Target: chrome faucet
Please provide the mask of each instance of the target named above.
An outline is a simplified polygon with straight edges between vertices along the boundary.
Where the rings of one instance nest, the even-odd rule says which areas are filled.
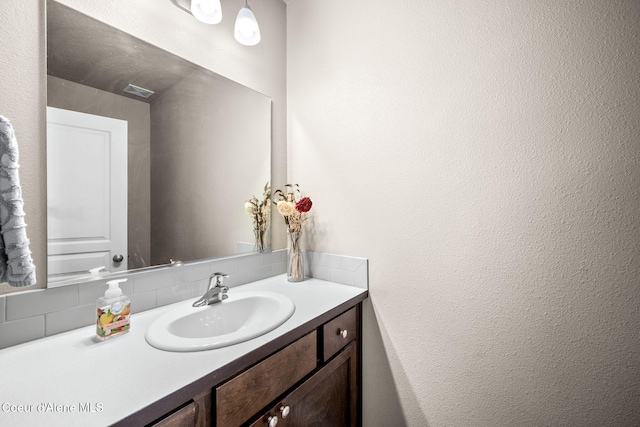
[[[205,294],[199,299],[192,304],[193,307],[198,307],[212,304],[223,301],[223,300],[228,298],[227,291],[228,293],[229,288],[225,286],[222,286],[223,278],[227,278],[230,276],[226,274],[220,272],[211,274],[209,281],[208,288]],[[212,288],[212,286],[215,280],[215,284]]]

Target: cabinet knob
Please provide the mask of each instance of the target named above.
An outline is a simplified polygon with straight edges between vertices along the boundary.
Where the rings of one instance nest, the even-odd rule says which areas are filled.
[[[267,419],[268,425],[270,427],[276,427],[278,423],[278,417],[276,416],[271,416]]]
[[[279,408],[282,418],[286,418],[289,414],[290,412],[290,408],[288,405],[284,406],[284,405]]]
[[[348,332],[345,328],[344,330],[339,330],[338,333],[340,335],[344,338],[346,338],[348,334]]]
[[[121,254],[115,254],[112,259],[114,263],[120,263],[124,260],[124,256]]]

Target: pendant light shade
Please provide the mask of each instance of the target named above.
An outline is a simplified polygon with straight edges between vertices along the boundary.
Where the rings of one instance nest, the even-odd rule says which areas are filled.
[[[220,0],[191,0],[191,11],[192,15],[202,22],[209,24],[218,24],[222,19],[222,13]]]
[[[217,24],[221,22],[222,16],[221,0],[171,0],[171,2],[183,11],[191,15],[200,21],[209,24]],[[256,17],[252,10],[248,4],[248,0],[245,0],[245,6],[241,8],[237,15],[234,30],[234,39],[241,44],[248,46],[253,46],[258,44],[261,40],[261,36],[260,31]]]
[[[252,46],[258,44],[261,39],[259,27],[255,16],[250,7],[246,5],[238,13],[235,25],[234,36],[236,40],[243,45]]]

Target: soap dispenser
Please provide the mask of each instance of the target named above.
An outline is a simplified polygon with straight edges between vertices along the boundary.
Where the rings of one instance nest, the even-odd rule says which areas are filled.
[[[122,294],[122,290],[119,287],[119,283],[128,280],[126,279],[112,280],[107,282],[108,288],[105,292],[104,296],[97,299],[97,309],[96,332],[97,337],[101,340],[105,340],[115,336],[123,334],[129,331],[130,327],[130,299],[126,296]]]

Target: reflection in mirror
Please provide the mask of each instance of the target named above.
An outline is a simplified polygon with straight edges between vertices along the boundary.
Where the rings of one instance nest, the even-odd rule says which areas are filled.
[[[85,279],[91,269],[105,267],[101,274],[170,263],[174,260],[187,261],[218,257],[252,250],[254,246],[253,226],[244,209],[244,202],[255,194],[259,197],[270,177],[271,100],[265,96],[53,1],[47,0],[47,106],[48,266],[50,287]]]

